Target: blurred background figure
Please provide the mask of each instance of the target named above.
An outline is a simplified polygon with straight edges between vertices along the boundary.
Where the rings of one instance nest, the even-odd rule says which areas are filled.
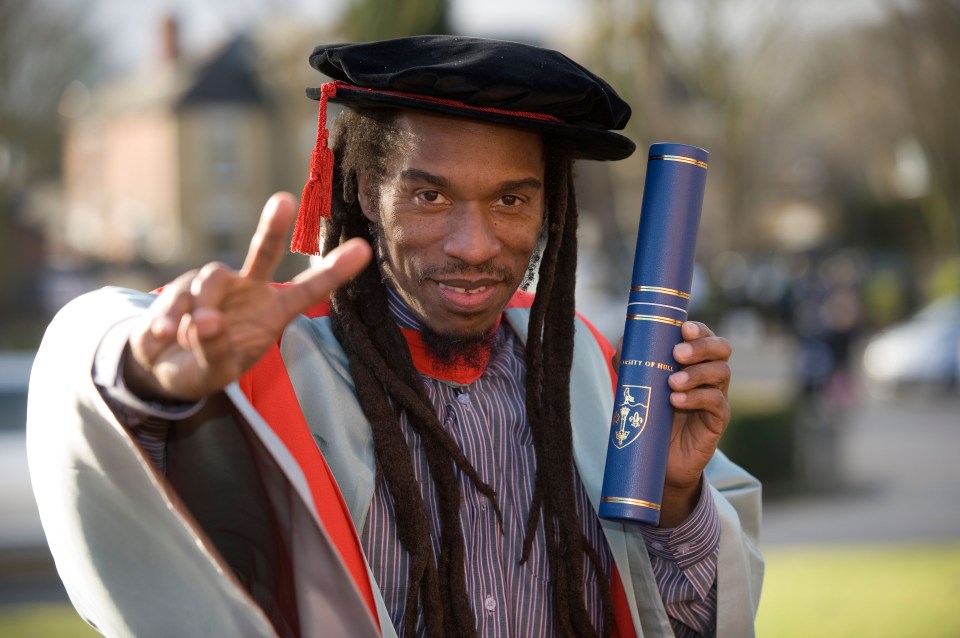
[[[960,614],[950,602],[960,595],[960,472],[953,457],[960,444],[960,141],[960,4],[954,0],[864,0],[773,3],[756,0],[464,0],[214,1],[0,0],[0,390],[0,477],[0,635],[88,635],[59,588],[30,504],[23,455],[22,391],[29,362],[51,315],[73,296],[108,283],[152,289],[184,269],[215,258],[237,266],[265,197],[278,189],[299,192],[315,137],[316,105],[302,91],[318,81],[305,60],[316,43],[447,32],[518,39],[563,50],[607,78],[635,109],[627,134],[642,148],[654,142],[673,141],[703,146],[711,153],[691,312],[734,342],[733,421],[721,447],[765,482],[768,573],[759,620],[760,636],[960,636]],[[640,208],[645,152],[615,165],[580,161],[578,175],[581,221],[578,306],[613,341],[620,335]],[[289,257],[280,278],[303,269],[302,257]]]

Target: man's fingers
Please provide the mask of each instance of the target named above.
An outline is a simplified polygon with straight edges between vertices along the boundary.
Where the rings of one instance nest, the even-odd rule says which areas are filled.
[[[149,368],[158,355],[176,339],[177,330],[182,317],[190,312],[192,305],[192,299],[189,293],[190,282],[197,272],[191,271],[182,275],[166,286],[137,325],[132,329],[129,340],[133,355],[142,367]]]
[[[227,266],[220,263],[211,263],[204,266],[194,278],[191,283],[190,291],[195,312],[200,308],[219,310],[222,302],[238,279],[238,274]]]
[[[685,368],[670,375],[668,381],[671,388],[675,391],[685,391],[702,387],[713,387],[724,390],[728,387],[731,375],[730,366],[724,361],[709,361]]]
[[[713,418],[702,418],[703,423],[716,435],[722,434],[729,422],[730,416],[730,407],[725,395],[720,389],[709,387],[704,387],[682,392],[673,392],[670,396],[671,403],[677,410],[692,411],[698,411],[703,415],[708,415]]]
[[[722,337],[710,336],[702,336],[689,341],[683,341],[674,347],[673,354],[676,361],[682,365],[689,365],[701,362],[717,360],[724,361],[728,360],[733,352],[729,342]]]
[[[332,291],[362,271],[372,257],[372,250],[368,243],[362,239],[354,238],[339,246],[324,257],[319,266],[300,273],[293,281],[293,285],[281,289],[281,293],[287,304],[287,310],[293,315],[299,314],[314,305],[326,299]]]
[[[191,309],[192,303],[189,291],[192,280],[197,274],[197,270],[191,270],[181,275],[164,287],[162,292],[153,303],[148,313],[149,331],[151,336],[157,339],[167,339],[174,335],[181,317]]]
[[[195,312],[187,329],[189,343],[199,365],[209,371],[215,371],[222,370],[224,362],[229,362],[234,354],[228,333],[224,326],[222,313],[212,309],[202,308]]]
[[[265,205],[241,271],[242,276],[264,281],[270,280],[274,271],[286,252],[286,236],[296,212],[296,199],[289,193],[275,193]]]
[[[681,327],[681,335],[687,341],[702,337],[710,337],[715,336],[715,333],[704,323],[696,321],[685,321]]]

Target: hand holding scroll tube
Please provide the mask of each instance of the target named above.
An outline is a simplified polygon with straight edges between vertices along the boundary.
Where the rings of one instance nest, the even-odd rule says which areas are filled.
[[[727,340],[714,335],[710,328],[700,322],[688,321],[680,328],[684,342],[674,347],[674,359],[683,367],[667,378],[671,389],[670,401],[675,409],[672,424],[659,526],[664,527],[675,527],[690,514],[700,493],[700,478],[730,420],[730,409],[727,398],[731,375],[728,363],[732,350]],[[615,360],[620,361],[619,348]]]
[[[632,286],[628,305],[622,356],[619,351],[614,364],[620,366],[600,508],[601,517],[673,527],[683,520],[695,506],[701,487],[700,478],[730,418],[726,397],[730,373],[726,363],[731,347],[702,324],[686,321],[693,266],[693,257],[707,168],[707,153],[701,149],[679,144],[658,144],[651,147]]]

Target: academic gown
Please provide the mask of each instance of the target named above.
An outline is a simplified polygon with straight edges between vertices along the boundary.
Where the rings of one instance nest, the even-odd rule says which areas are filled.
[[[28,408],[28,454],[32,481],[47,539],[70,598],[80,615],[108,636],[252,636],[396,636],[357,538],[374,491],[375,468],[370,427],[359,408],[344,354],[324,317],[300,317],[287,328],[281,341],[248,374],[215,397],[201,414],[172,428],[165,475],[160,474],[104,402],[92,381],[91,368],[98,343],[114,324],[139,315],[155,296],[119,289],[106,289],[75,299],[56,316],[44,338],[32,372]],[[752,636],[764,566],[756,546],[759,529],[759,482],[718,453],[707,469],[707,480],[720,514],[717,636]],[[578,320],[571,387],[575,463],[595,508],[598,504],[613,398],[604,350],[586,324]],[[615,562],[614,591],[618,636],[673,636],[639,528],[603,520],[602,525]],[[525,339],[529,303],[520,298],[504,315],[521,339]]]

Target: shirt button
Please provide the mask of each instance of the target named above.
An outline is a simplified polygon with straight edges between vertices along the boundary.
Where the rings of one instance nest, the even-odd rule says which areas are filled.
[[[658,542],[651,542],[651,547],[656,550],[661,550],[664,548],[663,547],[662,543]]]
[[[689,553],[690,549],[691,549],[689,545],[687,544],[680,544],[676,549],[676,550],[678,554],[683,555]]]
[[[469,405],[471,402],[471,398],[469,393],[464,392],[457,397],[457,401],[462,405]]]
[[[487,596],[484,602],[484,607],[489,611],[493,611],[497,608],[497,603],[495,599],[491,596]]]

